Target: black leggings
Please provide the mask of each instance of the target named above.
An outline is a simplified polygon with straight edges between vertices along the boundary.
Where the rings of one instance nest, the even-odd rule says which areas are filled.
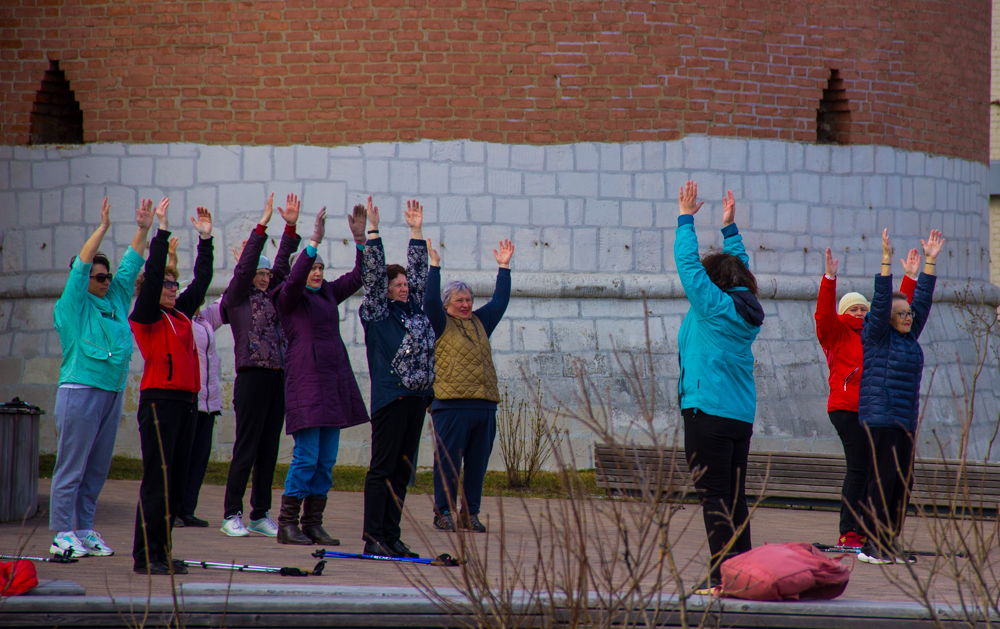
[[[702,504],[704,521],[713,563],[719,560],[724,549],[740,526],[747,523],[724,558],[748,551],[752,548],[748,506],[745,491],[747,463],[753,427],[751,423],[708,414],[692,409],[682,409],[685,431],[685,451],[689,467],[693,472],[698,468],[705,470],[694,484]],[[715,579],[721,578],[720,568],[717,564],[711,574]]]
[[[842,501],[840,514],[839,531],[841,535],[851,532],[864,536],[862,525],[863,518],[863,508],[868,489],[868,478],[871,467],[871,452],[868,434],[859,421],[857,412],[847,411],[830,411],[829,417],[839,436],[843,446],[846,463],[846,472],[842,487]]]

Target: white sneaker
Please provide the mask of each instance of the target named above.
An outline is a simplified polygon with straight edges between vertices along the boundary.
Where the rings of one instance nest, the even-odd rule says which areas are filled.
[[[91,530],[86,532],[87,534],[80,540],[82,544],[87,550],[89,555],[94,556],[113,556],[115,551],[103,540],[100,534],[95,531]],[[85,531],[79,531],[82,533]]]
[[[54,538],[49,550],[50,554],[58,556],[71,557],[81,557],[86,556],[90,553],[73,531],[67,531],[65,532],[59,532]]]
[[[249,536],[249,532],[241,520],[242,514],[240,511],[239,513],[226,519],[220,530],[227,535],[233,537],[244,537]]]
[[[257,520],[252,520],[247,530],[253,532],[261,534],[267,537],[273,538],[277,536],[277,532],[278,528],[275,522],[270,518],[269,513],[265,513],[265,517]]]

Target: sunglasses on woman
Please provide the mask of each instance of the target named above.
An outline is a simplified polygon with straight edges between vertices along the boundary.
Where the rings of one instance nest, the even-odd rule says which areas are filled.
[[[92,279],[94,279],[100,283],[111,282],[113,278],[113,273],[98,273],[89,277]]]
[[[163,283],[163,288],[176,290],[180,287],[180,283],[176,281],[164,280]]]

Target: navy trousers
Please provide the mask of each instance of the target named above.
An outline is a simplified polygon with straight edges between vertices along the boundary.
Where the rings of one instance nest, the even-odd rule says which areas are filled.
[[[483,484],[496,433],[496,409],[435,409],[431,415],[435,434],[435,456],[434,473],[435,507],[438,513],[449,513],[453,506],[462,506],[471,516],[480,512]],[[463,485],[464,505],[460,500],[458,493],[458,478],[464,467]]]

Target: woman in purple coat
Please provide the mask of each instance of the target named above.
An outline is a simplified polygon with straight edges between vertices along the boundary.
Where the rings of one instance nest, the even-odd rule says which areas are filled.
[[[317,217],[311,242],[296,260],[286,282],[271,294],[288,342],[285,365],[286,432],[294,437],[293,456],[286,479],[279,517],[277,538],[279,543],[339,545],[339,540],[330,537],[321,526],[338,451],[340,430],[370,421],[344,344],[340,334],[338,305],[362,287],[362,254],[365,242],[366,214],[363,207],[347,217],[357,248],[354,268],[331,283],[323,280],[324,264],[316,249],[325,235],[325,206]],[[302,514],[300,530],[299,519],[300,508]]]

